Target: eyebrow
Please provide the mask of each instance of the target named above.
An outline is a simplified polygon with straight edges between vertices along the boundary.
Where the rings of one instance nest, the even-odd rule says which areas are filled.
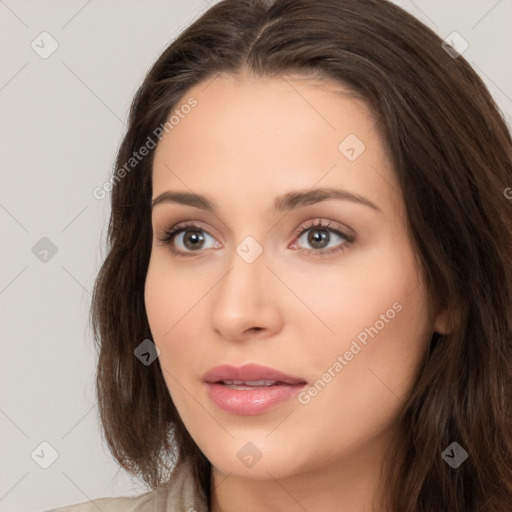
[[[375,203],[364,197],[344,190],[332,188],[318,188],[305,191],[292,191],[276,198],[270,210],[277,213],[284,212],[314,204],[331,199],[344,200],[364,205],[382,213],[382,211]],[[217,208],[214,202],[205,196],[193,193],[183,192],[166,191],[156,197],[152,202],[152,210],[157,204],[168,203],[174,203],[187,205],[208,211],[217,214]]]

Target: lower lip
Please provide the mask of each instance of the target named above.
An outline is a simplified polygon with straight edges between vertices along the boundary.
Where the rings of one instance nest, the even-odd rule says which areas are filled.
[[[225,385],[217,383],[206,383],[209,395],[211,399],[217,406],[230,413],[240,415],[256,415],[267,411],[274,407],[278,404],[291,398],[296,395],[304,388],[305,384],[298,384],[294,385],[284,384],[243,389],[233,389]]]

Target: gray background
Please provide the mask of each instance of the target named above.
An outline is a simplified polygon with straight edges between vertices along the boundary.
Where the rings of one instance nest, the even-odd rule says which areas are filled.
[[[94,395],[95,355],[88,326],[88,311],[93,283],[104,254],[103,245],[110,205],[108,198],[98,201],[91,193],[107,179],[123,134],[130,102],[146,71],[172,39],[212,4],[204,0],[129,1],[117,2],[113,0],[47,1],[0,0],[1,68],[0,84],[2,180],[0,190],[0,212],[2,247],[0,271],[1,347],[0,429],[1,433],[0,511],[37,512],[98,497],[139,494],[148,490],[118,469],[101,438]],[[397,2],[444,38],[456,30],[470,44],[464,55],[485,81],[511,127],[512,119],[512,0],[405,0]],[[45,30],[60,46],[45,60],[31,47],[33,40],[39,52],[50,49],[50,40],[38,36]],[[58,250],[43,257],[47,237]],[[46,470],[40,466],[52,463],[52,451],[41,442],[48,442],[59,455]]]

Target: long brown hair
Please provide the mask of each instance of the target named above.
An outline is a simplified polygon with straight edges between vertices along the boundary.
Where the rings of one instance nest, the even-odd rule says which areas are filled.
[[[107,238],[108,253],[94,287],[91,318],[98,351],[97,394],[105,439],[118,464],[154,488],[167,480],[174,464],[187,460],[193,464],[197,488],[209,500],[210,464],[185,429],[164,382],[159,361],[146,367],[134,355],[135,348],[151,335],[144,304],[144,287],[151,249],[151,174],[154,148],[127,173],[118,172],[165,121],[189,88],[220,73],[235,74],[248,71],[262,77],[296,74],[335,80],[366,100],[373,110],[404,197],[410,238],[427,282],[432,309],[448,309],[452,329],[442,336],[435,332],[411,395],[405,398],[400,430],[382,473],[387,507],[394,512],[486,512],[512,510],[512,203],[505,191],[512,186],[512,143],[509,131],[487,88],[465,59],[446,52],[439,37],[411,15],[385,0],[227,0],[217,3],[191,25],[161,54],[137,91],[131,107],[128,130],[120,146],[112,181],[112,208]],[[454,441],[468,453],[468,457],[456,470],[447,464],[441,454]]]

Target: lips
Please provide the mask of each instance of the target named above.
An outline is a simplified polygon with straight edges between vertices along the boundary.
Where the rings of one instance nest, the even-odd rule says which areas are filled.
[[[254,364],[249,364],[242,367],[236,367],[228,365],[217,366],[206,372],[203,378],[209,398],[220,408],[229,413],[239,415],[256,415],[267,411],[288,400],[300,392],[307,383],[304,379],[288,375],[271,368]]]
[[[293,385],[307,383],[304,379],[297,377],[287,375],[275,369],[255,364],[249,364],[241,367],[237,367],[229,365],[223,365],[215,367],[206,372],[203,377],[204,382],[211,383],[221,383],[235,385],[264,386],[280,384],[286,384]]]

